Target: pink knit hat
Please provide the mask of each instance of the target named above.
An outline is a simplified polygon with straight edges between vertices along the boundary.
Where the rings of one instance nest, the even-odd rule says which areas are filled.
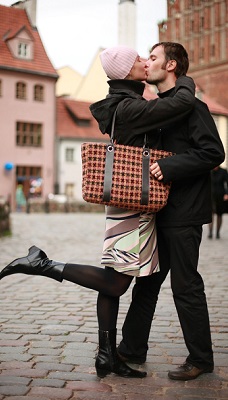
[[[126,46],[118,46],[114,47],[108,48],[101,52],[100,57],[101,63],[104,70],[108,78],[113,79],[124,79],[128,75],[136,60],[138,53],[133,49]]]

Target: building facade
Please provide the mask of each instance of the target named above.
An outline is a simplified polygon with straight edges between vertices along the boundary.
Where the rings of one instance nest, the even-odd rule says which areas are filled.
[[[0,196],[10,200],[12,209],[15,209],[16,197],[16,189],[19,183],[22,187],[25,197],[34,196],[44,196],[53,191],[55,179],[54,170],[54,148],[56,128],[56,111],[55,84],[58,76],[46,53],[35,24],[36,0],[29,0],[24,2],[18,2],[12,7],[0,6],[0,117],[1,121],[0,134]],[[29,13],[31,11],[31,19]]]
[[[185,47],[188,53],[190,62],[189,71],[189,75],[194,78],[198,88],[198,93],[208,105],[216,123],[225,148],[226,153],[228,153],[228,49],[228,0],[167,0],[167,19],[162,21],[158,25],[160,42],[164,41],[179,42]],[[228,160],[227,157],[223,165],[228,169]]]
[[[186,49],[189,55],[190,63],[189,72],[204,92],[225,107],[228,107],[228,0],[167,0],[167,19],[159,23],[159,41],[173,41],[180,42]]]

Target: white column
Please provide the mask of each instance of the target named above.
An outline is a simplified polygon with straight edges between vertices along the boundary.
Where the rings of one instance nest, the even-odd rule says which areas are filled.
[[[125,45],[134,48],[136,48],[136,5],[134,0],[120,0],[119,2],[118,17],[118,44],[121,45]]]

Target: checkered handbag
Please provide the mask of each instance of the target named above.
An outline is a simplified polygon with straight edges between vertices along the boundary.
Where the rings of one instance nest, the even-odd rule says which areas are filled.
[[[149,169],[151,164],[157,160],[172,155],[172,153],[162,150],[155,150],[144,147],[127,146],[113,143],[113,137],[115,116],[114,114],[110,143],[101,143],[91,142],[83,143],[81,147],[82,165],[82,195],[84,200],[91,203],[103,204],[116,207],[147,212],[157,212],[166,206],[171,184],[165,184],[152,176]]]

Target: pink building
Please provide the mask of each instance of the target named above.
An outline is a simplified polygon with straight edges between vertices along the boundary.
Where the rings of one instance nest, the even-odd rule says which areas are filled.
[[[13,210],[15,206],[15,195],[17,184],[21,182],[26,197],[30,195],[40,195],[45,198],[49,193],[54,191],[55,178],[54,167],[54,155],[56,124],[56,109],[55,86],[58,76],[46,53],[35,24],[36,0],[27,0],[15,3],[12,7],[0,6],[0,138],[0,197],[10,198]]]

